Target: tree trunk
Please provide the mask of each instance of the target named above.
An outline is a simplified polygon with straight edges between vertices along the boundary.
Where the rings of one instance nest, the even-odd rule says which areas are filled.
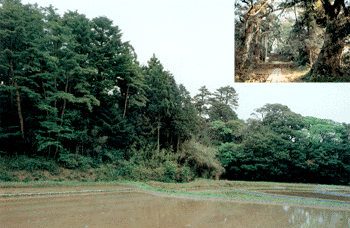
[[[240,70],[246,69],[248,66],[248,62],[250,50],[250,45],[253,38],[254,32],[254,27],[255,23],[251,22],[251,18],[246,18],[245,25],[244,35],[242,39],[242,61],[240,66],[239,67]]]
[[[178,138],[177,143],[177,148],[176,152],[179,152],[180,148],[180,138],[178,135],[177,140]]]
[[[339,74],[340,66],[340,62],[343,49],[344,49],[345,43],[346,34],[339,32],[339,27],[336,20],[329,23],[326,30],[323,46],[318,56],[318,57],[311,70],[311,73],[315,75],[323,75],[328,76],[327,78],[333,74]]]
[[[264,54],[264,61],[266,64],[267,60],[267,38],[265,35],[264,40],[265,51]]]
[[[260,53],[258,41],[259,41],[260,24],[259,22],[257,25],[256,32],[254,34],[254,41],[253,39],[254,47],[254,58],[253,58],[255,63],[258,63],[260,58]]]
[[[16,93],[17,105],[19,118],[20,122],[21,131],[22,135],[23,140],[24,138],[24,123],[21,111],[21,107],[20,96],[17,83],[14,78],[14,85],[16,88]]]
[[[159,154],[160,151],[160,123],[158,118],[158,135],[157,140],[158,138],[157,143],[157,150]]]
[[[60,132],[57,133],[56,147],[55,149],[57,149],[55,151],[54,158],[56,161],[56,158],[58,150],[59,138],[59,134]]]
[[[126,114],[127,103],[128,97],[129,87],[128,85],[127,90],[126,97],[124,110],[123,117],[124,118]]]
[[[254,33],[253,32],[253,25],[250,25],[246,30],[245,35],[243,41],[243,45],[242,60],[240,68],[240,70],[246,69],[248,66],[248,62],[250,50],[250,45],[253,38]]]
[[[66,106],[66,98],[64,98],[64,100],[61,116],[61,127],[63,124],[63,119]],[[68,86],[69,80],[68,82],[68,77],[67,75],[67,80],[65,88],[65,93],[69,92],[68,91]]]
[[[313,54],[312,50],[309,50],[309,58],[310,66],[313,66]]]
[[[17,105],[18,113],[20,124],[21,132],[23,140],[24,138],[24,123],[21,111],[21,106],[20,95],[17,82],[16,81],[14,77],[13,68],[12,60],[10,63],[11,67],[10,71],[11,69],[10,77],[14,86],[16,87],[16,95]]]

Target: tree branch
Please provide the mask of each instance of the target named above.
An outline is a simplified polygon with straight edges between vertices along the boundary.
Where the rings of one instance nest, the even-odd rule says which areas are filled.
[[[249,16],[256,16],[263,8],[268,2],[268,0],[266,0],[262,5],[260,8],[259,10],[258,8],[258,11],[252,15]]]

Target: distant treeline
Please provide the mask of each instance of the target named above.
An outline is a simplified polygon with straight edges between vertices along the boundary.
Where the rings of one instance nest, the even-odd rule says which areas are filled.
[[[10,180],[7,171],[24,169],[30,171],[38,169],[54,171],[52,167],[59,165],[67,168],[84,170],[105,166],[112,167],[114,179],[120,177],[138,180],[188,181],[198,177],[236,179],[310,182],[348,184],[350,147],[349,143],[350,125],[308,117],[303,117],[290,111],[288,107],[277,104],[264,106],[256,111],[257,118],[246,121],[239,120],[234,110],[238,105],[238,95],[232,86],[221,87],[211,94],[204,85],[193,99],[184,86],[176,83],[172,74],[165,70],[154,54],[145,67],[139,63],[134,48],[127,42],[122,42],[121,30],[107,17],[98,17],[91,20],[76,12],[68,11],[62,16],[58,15],[53,7],[41,8],[35,5],[24,5],[18,0],[5,0],[0,7],[0,170],[0,180]]]

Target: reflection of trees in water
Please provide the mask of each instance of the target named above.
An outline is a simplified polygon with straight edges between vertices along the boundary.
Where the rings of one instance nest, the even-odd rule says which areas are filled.
[[[288,221],[292,226],[304,228],[305,227],[350,227],[350,218],[346,215],[345,215],[343,211],[338,212],[329,210],[324,210],[322,211],[314,209],[308,208],[302,208],[286,206],[283,206],[283,208],[286,212],[288,211],[291,213]],[[293,210],[295,211],[290,211]]]

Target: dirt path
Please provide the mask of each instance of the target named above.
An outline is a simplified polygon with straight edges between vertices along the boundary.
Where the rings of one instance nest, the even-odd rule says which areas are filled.
[[[281,69],[279,68],[275,68],[277,69],[274,69],[271,75],[267,78],[266,82],[270,83],[281,82],[282,82],[282,76]]]
[[[274,68],[272,72],[268,77],[265,82],[268,83],[282,83],[291,82],[296,79],[295,75],[296,69],[294,73],[293,69],[293,65],[289,64],[291,63],[279,62],[272,62],[268,64],[265,64],[267,65],[261,67],[263,70],[266,66],[266,68],[276,67],[278,68]]]
[[[255,82],[278,83],[295,82],[300,82],[300,78],[308,72],[310,68],[304,67],[299,67],[294,63],[279,55],[271,56],[270,61],[265,63],[260,63],[254,68],[247,72],[242,73],[236,71],[235,82],[248,82],[246,83]]]
[[[291,82],[302,75],[303,74],[297,74],[298,70],[295,68],[294,64],[290,63],[275,62],[271,62],[269,63],[259,64],[257,67],[250,72],[248,72],[247,79],[249,80],[242,81],[247,82],[257,82],[276,83],[280,83]]]

